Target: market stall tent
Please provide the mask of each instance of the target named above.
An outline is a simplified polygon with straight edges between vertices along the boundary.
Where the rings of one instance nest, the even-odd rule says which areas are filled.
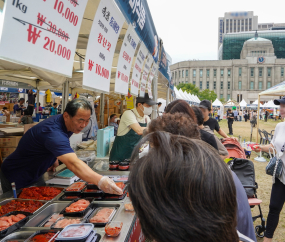
[[[212,104],[212,106],[216,107],[220,107],[223,106],[222,102],[218,99],[216,99]]]
[[[239,104],[240,107],[246,107],[247,105],[246,101],[243,99]]]

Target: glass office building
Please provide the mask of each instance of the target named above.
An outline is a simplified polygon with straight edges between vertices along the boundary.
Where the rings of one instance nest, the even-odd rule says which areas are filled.
[[[240,59],[240,55],[245,41],[246,41],[254,37],[255,31],[249,32],[225,34],[223,40],[223,44],[220,46],[219,51],[219,60],[223,60]],[[264,38],[272,41],[273,46],[274,48],[275,56],[279,59],[283,58],[284,60],[285,58],[285,31],[283,30],[273,31],[275,30],[271,30],[269,31],[259,31],[258,33],[258,37]]]

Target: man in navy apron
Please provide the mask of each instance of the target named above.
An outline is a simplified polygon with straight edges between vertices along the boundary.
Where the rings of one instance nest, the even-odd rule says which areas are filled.
[[[136,108],[129,110],[125,111],[121,118],[117,134],[110,155],[110,161],[122,161],[131,157],[132,152],[134,148],[141,138],[143,133],[144,129],[146,129],[147,125],[150,121],[149,115],[152,113],[152,106],[156,104],[153,100],[149,98],[147,92],[144,97],[138,97],[136,100]]]

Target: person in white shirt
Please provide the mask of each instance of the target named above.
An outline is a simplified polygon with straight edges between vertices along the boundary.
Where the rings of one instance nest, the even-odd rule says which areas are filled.
[[[217,112],[218,120],[220,122],[221,111],[219,107]]]
[[[132,152],[134,148],[140,140],[147,125],[150,121],[149,115],[152,113],[152,106],[156,104],[156,102],[149,98],[148,93],[146,93],[144,97],[138,97],[136,100],[136,108],[124,112],[121,118],[117,133],[113,146],[110,153],[109,161],[122,161],[131,157]]]
[[[270,202],[266,228],[265,235],[263,242],[272,242],[273,236],[278,224],[279,220],[280,213],[285,202],[285,173],[284,169],[285,163],[285,157],[284,152],[285,146],[285,142],[284,138],[285,134],[285,123],[283,122],[277,124],[271,144],[263,146],[258,146],[260,145],[252,146],[254,150],[259,152],[260,150],[264,152],[269,152],[269,148],[272,152],[273,147],[277,153],[283,152],[280,157],[283,163],[283,171],[280,178],[275,177],[275,181],[272,187]],[[280,114],[283,119],[285,116],[285,96],[280,99],[274,100],[274,105],[280,105]]]

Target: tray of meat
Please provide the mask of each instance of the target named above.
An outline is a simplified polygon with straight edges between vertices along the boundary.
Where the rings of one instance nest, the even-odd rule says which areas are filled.
[[[65,195],[66,194],[63,195],[57,200],[62,201],[72,201],[76,199],[82,198],[81,194],[80,196],[75,196]]]
[[[102,190],[98,189],[91,189],[87,187],[88,188],[85,188],[82,192],[82,196],[85,197],[101,197],[105,194],[104,193]]]
[[[63,217],[59,219],[56,222],[55,221],[51,227],[53,229],[60,229],[64,228],[69,225],[74,224],[80,224],[84,223],[86,219],[78,217]]]
[[[60,232],[60,230],[53,229],[51,230],[44,230],[38,231],[31,235],[25,242],[55,242],[57,237]]]
[[[87,198],[83,199],[77,199],[71,202],[67,207],[62,210],[60,214],[62,214],[65,216],[79,217],[83,217],[91,208],[91,204],[94,199],[92,198]]]
[[[87,183],[87,189],[99,189],[98,186],[92,183]]]
[[[30,217],[32,214],[28,212],[27,212],[13,211],[15,212],[11,212],[0,217],[0,237],[2,237],[2,238],[13,232],[24,225],[29,219],[29,215]]]
[[[94,226],[95,225],[88,223],[83,224],[77,225],[79,224],[73,224],[68,226],[64,229],[61,232],[58,236],[58,240],[61,241],[69,241],[84,242],[89,236],[93,230]]]
[[[58,219],[63,218],[63,215],[58,213],[53,213],[53,214],[43,221],[38,227],[43,227],[50,228]]]
[[[18,198],[25,199],[44,200],[51,200],[61,193],[64,188],[54,187],[49,187],[44,186],[40,187],[35,187],[23,188],[18,195]]]
[[[33,233],[34,235],[34,231],[17,231],[19,232],[14,232],[8,235],[3,239],[2,238],[1,242],[22,242],[27,240],[27,238],[29,238]]]
[[[120,205],[114,205],[100,204],[96,204],[97,207],[88,218],[86,222],[93,223],[95,227],[103,227],[110,221],[111,221]]]
[[[65,195],[75,196],[79,195],[79,196],[81,195],[81,191],[86,187],[86,183],[84,182],[76,182],[74,183],[64,190]]]
[[[127,191],[123,191],[125,192],[121,195],[107,194],[106,193],[104,198],[103,201],[117,201],[122,200],[126,197],[127,193]]]
[[[45,201],[30,200],[20,199],[7,199],[0,202],[0,216],[2,216],[10,212],[17,211],[21,211],[26,212],[35,213],[47,202]]]

